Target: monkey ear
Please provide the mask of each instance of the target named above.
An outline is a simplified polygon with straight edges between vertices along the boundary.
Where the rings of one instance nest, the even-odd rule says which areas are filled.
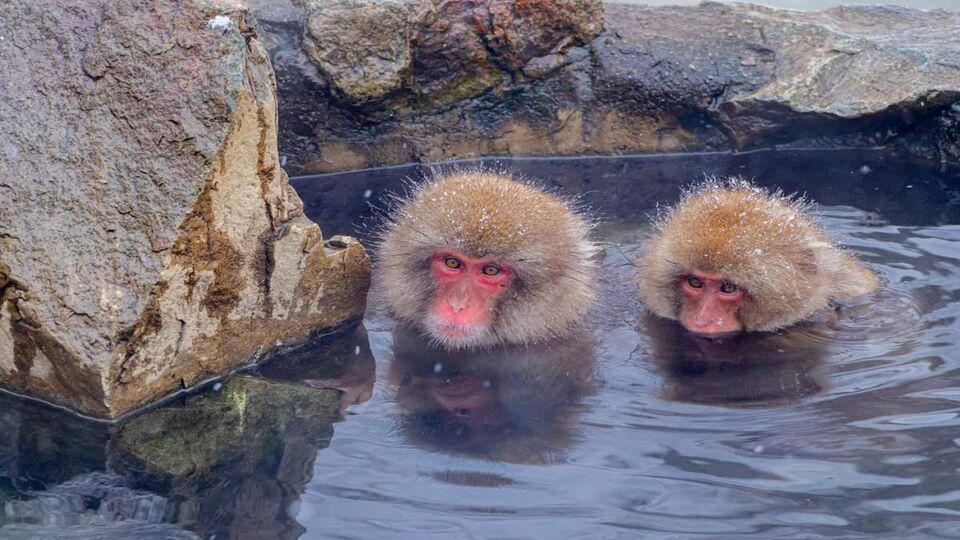
[[[835,280],[837,286],[831,297],[838,300],[854,298],[872,292],[880,286],[880,279],[873,271],[849,253],[841,252],[836,270],[837,276]]]
[[[790,255],[790,263],[795,267],[797,276],[813,276],[822,271],[818,266],[817,256],[814,248],[808,247],[800,247]]]
[[[823,293],[818,290],[818,274],[829,270],[818,257],[816,245],[799,245],[781,246],[780,254],[766,259],[757,258],[741,281],[746,284],[748,294],[741,305],[739,315],[746,331],[768,331],[792,325],[820,307],[820,303],[826,300]]]

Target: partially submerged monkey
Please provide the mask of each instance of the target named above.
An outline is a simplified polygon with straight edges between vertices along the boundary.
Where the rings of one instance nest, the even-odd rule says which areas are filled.
[[[704,335],[744,331],[772,331],[792,325],[829,306],[832,301],[851,298],[871,292],[879,286],[879,278],[851,254],[837,247],[829,237],[806,213],[806,203],[796,198],[768,192],[741,179],[710,179],[684,195],[679,203],[660,217],[639,261],[639,287],[641,300],[655,315],[679,321],[687,330]]]
[[[588,237],[592,225],[567,202],[523,180],[498,172],[482,169],[466,169],[436,175],[420,185],[392,213],[382,235],[378,255],[376,288],[393,316],[446,348],[454,349],[509,344],[529,344],[566,336],[584,317],[595,298],[594,284],[597,246]]]

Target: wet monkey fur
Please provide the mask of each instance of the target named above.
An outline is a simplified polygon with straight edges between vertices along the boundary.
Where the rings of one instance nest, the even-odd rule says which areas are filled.
[[[848,299],[871,292],[879,286],[879,278],[850,253],[838,247],[807,213],[807,204],[798,198],[768,192],[741,179],[709,179],[684,194],[680,202],[660,216],[639,260],[638,279],[640,299],[655,315],[679,321],[687,330],[702,334],[717,334],[745,331],[771,331],[790,326],[829,306],[832,301]]]
[[[575,209],[571,203],[544,190],[529,181],[500,171],[478,168],[436,172],[393,206],[380,236],[374,289],[395,319],[422,332],[427,337],[448,350],[509,344],[530,344],[563,337],[580,324],[594,300],[597,245],[589,238],[592,223]]]

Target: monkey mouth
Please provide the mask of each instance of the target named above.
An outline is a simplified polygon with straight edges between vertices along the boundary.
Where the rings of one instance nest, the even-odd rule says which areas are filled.
[[[685,328],[687,334],[692,341],[696,343],[711,344],[720,344],[734,339],[743,334],[743,330],[731,330],[718,332],[714,331],[700,331]]]
[[[474,328],[463,325],[459,325],[447,323],[443,323],[434,326],[434,329],[438,332],[448,337],[457,338],[468,338],[472,337],[477,333]]]
[[[441,344],[458,348],[471,346],[480,343],[487,334],[487,327],[480,325],[469,325],[453,323],[449,322],[438,317],[430,317],[427,323],[427,329],[432,338]]]

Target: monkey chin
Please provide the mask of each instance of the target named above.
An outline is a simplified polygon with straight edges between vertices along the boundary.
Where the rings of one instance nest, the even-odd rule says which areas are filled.
[[[482,347],[493,345],[496,341],[488,325],[468,325],[452,323],[436,315],[430,315],[424,323],[426,337],[433,343],[447,349],[466,349]]]
[[[697,342],[716,342],[721,343],[726,340],[730,340],[746,333],[742,328],[730,330],[718,331],[700,331],[688,328],[686,325],[681,324],[681,326],[689,338]]]

